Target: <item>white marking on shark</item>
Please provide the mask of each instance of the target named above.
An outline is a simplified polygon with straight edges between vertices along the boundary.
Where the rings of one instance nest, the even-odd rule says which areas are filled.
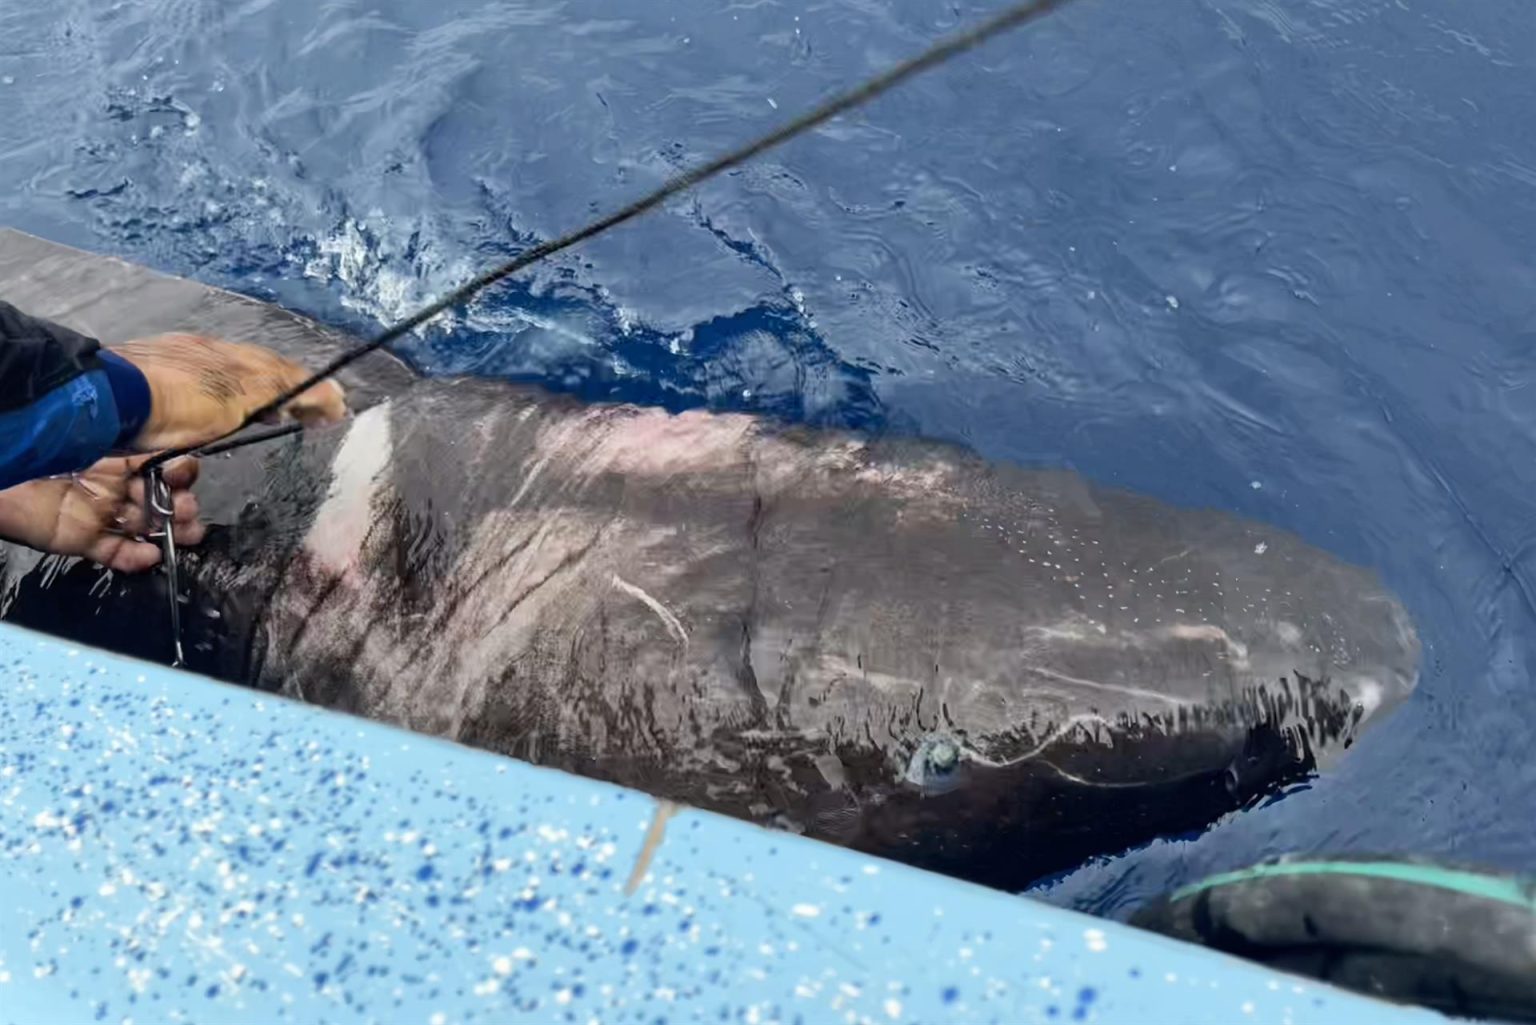
[[[659,601],[642,589],[624,580],[615,573],[611,578],[614,586],[640,601],[653,611],[663,622],[669,631],[685,648],[688,644],[688,635],[678,618]]]
[[[1231,656],[1231,663],[1240,670],[1249,668],[1247,645],[1235,640],[1223,629],[1212,624],[1191,625],[1182,623],[1169,627],[1168,634],[1176,639],[1220,642],[1226,647]]]
[[[1027,671],[1068,684],[1160,702],[1178,706],[1186,703],[1180,699],[1153,691],[1126,685],[1112,684],[1073,676],[1038,665],[1030,665],[1022,667]]]
[[[357,575],[361,548],[371,525],[371,510],[382,476],[392,461],[393,447],[389,403],[385,402],[357,416],[333,459],[330,487],[305,539],[304,548],[318,568],[351,579]]]

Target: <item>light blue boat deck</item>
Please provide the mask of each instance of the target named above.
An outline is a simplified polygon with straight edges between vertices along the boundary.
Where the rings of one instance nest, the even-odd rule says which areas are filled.
[[[1426,1012],[1388,1006],[1110,923],[705,813],[678,811],[630,894],[626,891],[658,812],[658,802],[639,794],[0,626],[0,894],[0,1021],[7,1023],[299,1023],[646,1022],[840,1022],[1384,1023],[1444,1020]]]

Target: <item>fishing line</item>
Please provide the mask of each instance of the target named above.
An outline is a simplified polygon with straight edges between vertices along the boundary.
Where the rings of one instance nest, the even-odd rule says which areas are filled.
[[[500,281],[536,263],[646,213],[671,198],[833,118],[870,101],[909,78],[937,66],[1009,30],[1025,24],[1066,5],[1071,0],[1024,0],[833,98],[751,142],[674,177],[649,194],[564,236],[539,244],[514,259],[486,271],[368,341],[347,350],[300,383],[245,416],[238,426],[209,443],[177,447],[157,454],[144,464],[148,523],[160,522],[159,538],[167,581],[175,666],[183,665],[180,624],[177,561],[170,491],[163,478],[163,464],[185,455],[210,456],[296,433],[303,426],[296,423],[247,434],[240,433],[272,415],[295,398],[360,359],[380,349]]]
[[[149,475],[170,460],[187,455],[225,452],[291,433],[297,426],[235,438],[236,434],[275,413],[294,398],[353,363],[400,338],[440,314],[463,303],[490,286],[538,262],[644,214],[673,197],[877,97],[911,77],[938,66],[1009,30],[1020,27],[1066,5],[1071,0],[1025,0],[935,45],[814,108],[774,130],[719,157],[669,179],[657,189],[614,212],[565,235],[540,244],[502,265],[489,269],[443,297],[387,329],[372,340],[349,349],[303,381],[246,416],[237,427],[208,444],[183,446],[161,452],[145,463],[144,472]]]

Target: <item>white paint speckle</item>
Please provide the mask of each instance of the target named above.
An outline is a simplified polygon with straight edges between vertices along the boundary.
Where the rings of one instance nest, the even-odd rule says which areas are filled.
[[[1177,298],[1171,294],[1165,297],[1166,304],[1172,309],[1177,310],[1179,307],[1179,302]]]
[[[513,963],[510,957],[501,956],[494,959],[492,963],[493,970],[496,974],[504,976],[510,974],[513,968]]]
[[[1103,952],[1108,947],[1106,936],[1102,930],[1095,928],[1089,928],[1084,931],[1084,942],[1089,950],[1096,953]]]
[[[1268,547],[1267,542],[1260,542],[1255,547],[1253,552],[1257,555],[1262,555],[1267,551]]]
[[[1254,1014],[1255,1010],[1255,1006],[1253,1002],[1249,1001],[1243,1003],[1240,1008],[1243,1014],[1248,1015]]]
[[[887,1016],[893,1019],[900,1018],[902,1011],[902,1005],[899,1000],[889,999],[884,1002],[884,1010]]]
[[[815,918],[820,915],[821,909],[816,905],[805,903],[793,905],[791,911],[795,916],[805,918]]]

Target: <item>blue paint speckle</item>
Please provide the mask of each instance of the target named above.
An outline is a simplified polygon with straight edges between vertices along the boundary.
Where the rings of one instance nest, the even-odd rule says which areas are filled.
[[[1097,991],[1092,987],[1082,987],[1077,994],[1077,1004],[1074,1008],[1072,1016],[1074,1020],[1081,1021],[1086,1019],[1092,1004],[1097,996]]]

